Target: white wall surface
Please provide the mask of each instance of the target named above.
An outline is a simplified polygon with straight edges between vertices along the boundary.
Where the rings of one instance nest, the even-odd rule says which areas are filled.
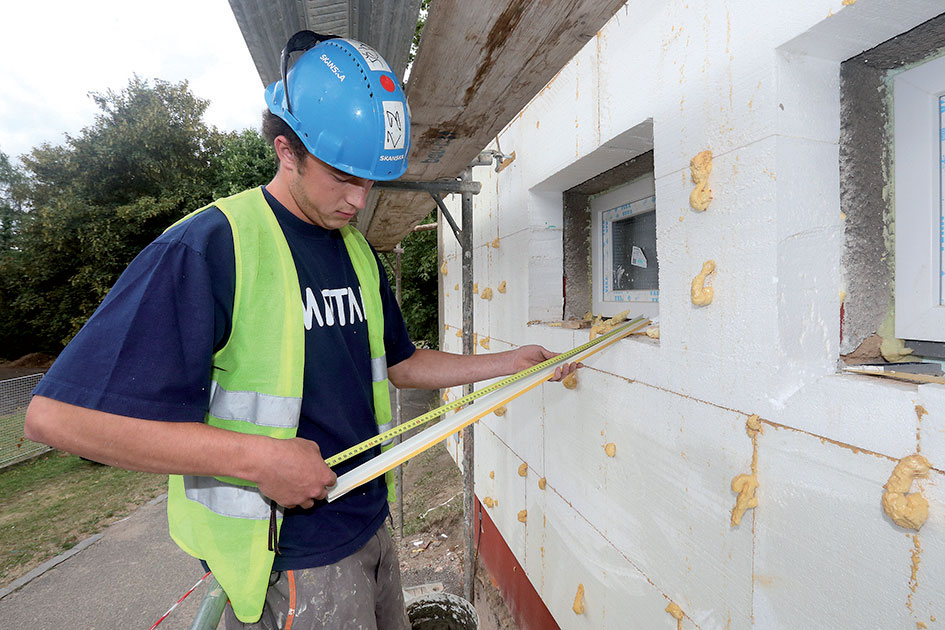
[[[646,150],[652,128],[660,269],[660,340],[628,339],[588,361],[575,391],[550,383],[511,403],[505,417],[486,417],[476,428],[476,495],[499,500],[488,512],[562,628],[675,629],[678,624],[664,609],[671,600],[684,610],[683,629],[914,629],[945,622],[945,385],[917,386],[837,373],[843,225],[839,205],[839,63],[944,11],[941,0],[635,0],[627,4],[498,137],[501,150],[517,157],[502,173],[476,168],[484,192],[475,198],[475,281],[494,290],[490,301],[475,296],[475,331],[494,352],[536,342],[561,352],[587,340],[587,333],[528,322],[559,319],[562,311],[562,191]],[[931,517],[917,536],[892,524],[880,507],[883,486],[899,459],[920,449],[933,465],[930,479],[915,484],[929,501]],[[444,349],[461,352],[461,259],[454,237],[446,232],[443,241]],[[744,423],[752,413],[762,416],[764,431],[757,439],[759,506],[732,527],[732,477],[750,471],[753,448]],[[715,155],[710,184],[715,199],[703,214],[689,208],[689,159],[707,148]],[[717,261],[713,304],[698,309],[689,302],[690,281],[708,258]],[[570,609],[579,582],[585,586],[585,614]],[[615,458],[603,452],[608,442],[616,444]],[[516,518],[521,509],[529,510],[525,525]]]

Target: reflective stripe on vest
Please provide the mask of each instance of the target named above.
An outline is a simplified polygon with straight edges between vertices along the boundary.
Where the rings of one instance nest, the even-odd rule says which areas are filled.
[[[373,358],[371,360],[372,381],[376,383],[388,383],[388,372],[386,358],[386,354],[379,357]],[[383,433],[391,429],[395,426],[393,420],[377,424],[378,433]],[[384,448],[392,445],[395,438],[390,438],[381,443],[381,447]],[[375,399],[375,405],[380,404]]]
[[[242,421],[261,426],[292,428],[297,426],[302,404],[301,398],[279,396],[250,391],[226,391],[218,382],[212,381],[209,408],[210,415],[220,419]]]
[[[378,432],[383,433],[395,427],[393,420],[392,420],[382,425],[378,425]],[[394,439],[393,437],[388,439],[381,443],[382,448],[389,446],[393,444]]]
[[[386,354],[379,357],[371,359],[372,381],[377,382],[388,380],[388,372],[386,358]]]
[[[247,519],[269,519],[271,514],[270,502],[257,488],[228,483],[212,477],[185,475],[183,478],[186,498],[201,504],[213,512],[222,516]],[[277,506],[278,516],[281,519],[283,510],[282,506]]]

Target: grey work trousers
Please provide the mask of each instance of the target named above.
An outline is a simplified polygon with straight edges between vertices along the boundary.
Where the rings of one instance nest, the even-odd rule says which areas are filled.
[[[397,554],[386,526],[382,525],[372,538],[358,551],[334,564],[308,569],[273,572],[261,619],[255,623],[246,624],[238,621],[228,603],[225,612],[225,630],[409,630],[410,626],[405,611]]]

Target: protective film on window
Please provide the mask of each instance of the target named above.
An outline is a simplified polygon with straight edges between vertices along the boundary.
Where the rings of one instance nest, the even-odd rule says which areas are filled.
[[[656,244],[655,196],[651,196],[604,211],[601,216],[602,272],[602,296],[604,301],[621,302],[658,302],[658,262]]]

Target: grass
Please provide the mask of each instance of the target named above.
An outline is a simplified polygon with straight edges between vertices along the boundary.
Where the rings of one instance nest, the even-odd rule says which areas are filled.
[[[23,429],[27,407],[23,406],[6,415],[0,415],[0,466],[5,466],[9,463],[28,458],[33,455],[46,450],[47,446],[27,440],[23,435]]]
[[[26,572],[101,530],[111,523],[127,515],[140,505],[166,490],[166,476],[122,470],[86,461],[72,455],[53,451],[33,460],[0,470],[0,587],[5,586]]]

